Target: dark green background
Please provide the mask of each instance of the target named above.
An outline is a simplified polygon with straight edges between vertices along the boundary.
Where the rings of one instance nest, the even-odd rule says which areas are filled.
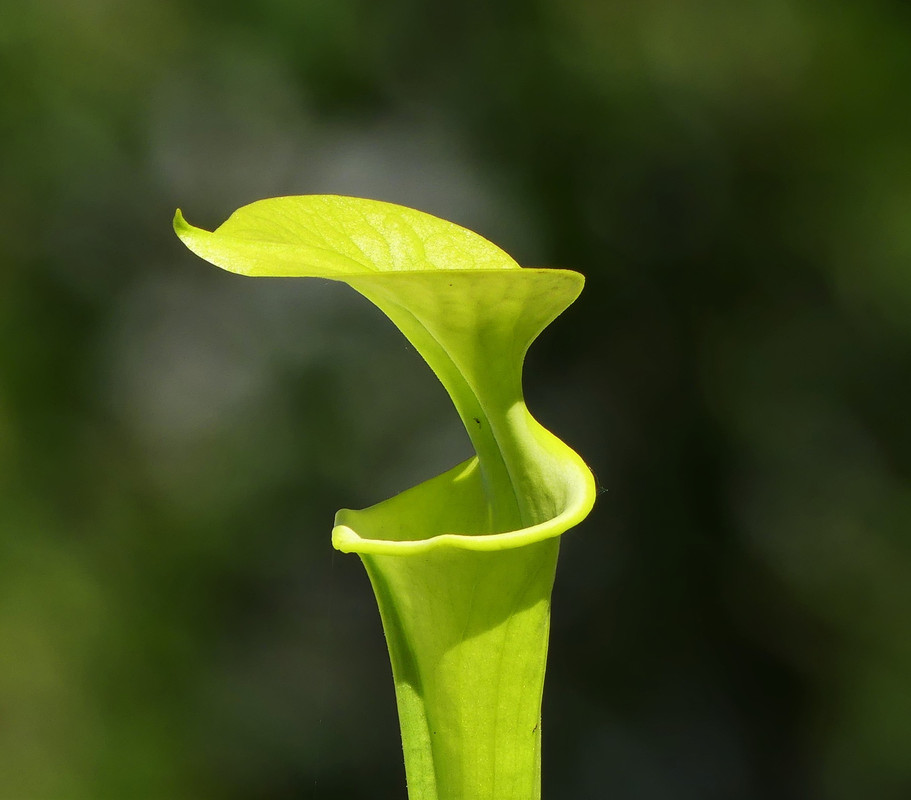
[[[535,415],[584,454],[605,490],[591,518],[565,538],[557,582],[544,727],[544,790],[548,800],[902,800],[911,796],[911,13],[907,2],[828,0],[526,0],[522,2],[102,0],[0,1],[0,800],[245,800],[405,798],[393,693],[378,616],[360,563],[329,548],[334,510],[371,504],[464,458],[469,446],[441,387],[390,324],[346,287],[319,281],[247,280],[212,269],[180,246],[169,226],[176,205],[201,226],[214,227],[238,206],[269,195],[333,192],[402,202],[471,226],[528,265],[574,267],[589,276],[585,294],[543,337],[528,359],[527,396]]]

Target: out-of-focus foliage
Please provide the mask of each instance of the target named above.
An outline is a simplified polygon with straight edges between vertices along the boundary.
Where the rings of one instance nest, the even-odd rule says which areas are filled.
[[[557,585],[544,735],[546,796],[556,798],[904,798],[911,794],[911,111],[911,9],[901,2],[547,0],[446,5],[405,0],[264,0],[254,3],[152,0],[4,0],[0,43],[0,797],[33,800],[120,798],[403,798],[394,706],[379,621],[358,563],[332,554],[328,533],[336,507],[367,505],[457,462],[469,452],[443,394],[418,358],[371,308],[342,287],[286,280],[255,282],[216,273],[174,241],[169,218],[179,201],[211,228],[232,209],[263,196],[328,192],[374,197],[420,208],[480,231],[525,264],[575,268],[589,276],[585,294],[532,355],[526,391],[543,422],[584,453],[606,490],[592,518],[564,541]]]

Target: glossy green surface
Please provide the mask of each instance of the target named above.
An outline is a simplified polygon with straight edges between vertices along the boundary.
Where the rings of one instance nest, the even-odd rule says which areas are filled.
[[[540,796],[540,711],[547,649],[551,594],[560,535],[587,515],[596,497],[593,477],[579,456],[534,420],[524,404],[521,375],[524,355],[536,336],[580,294],[583,276],[564,270],[523,269],[492,243],[465,229],[423,213],[387,203],[336,196],[306,196],[263,200],[240,209],[213,233],[189,226],[178,211],[174,229],[192,251],[222,268],[252,276],[322,277],[346,282],[384,311],[427,361],[449,393],[477,453],[461,465],[369,509],[339,511],[332,537],[336,549],[361,555],[376,594],[389,647],[397,696],[411,800],[527,800]]]

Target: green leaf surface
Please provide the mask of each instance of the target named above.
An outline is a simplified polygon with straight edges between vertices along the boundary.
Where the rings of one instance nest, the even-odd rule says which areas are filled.
[[[246,275],[320,277],[344,281],[381,308],[422,355],[448,391],[477,454],[461,465],[369,509],[339,511],[332,537],[336,549],[361,555],[376,594],[393,663],[410,800],[532,800],[540,795],[540,711],[549,626],[550,599],[560,535],[587,515],[596,497],[593,477],[580,457],[530,416],[522,394],[522,363],[530,343],[580,294],[583,276],[567,270],[522,269],[499,248],[470,231],[427,214],[387,203],[331,195],[266,199],[240,209],[213,233],[188,225],[178,210],[174,229],[191,250],[220,267]]]
[[[482,237],[457,225],[415,210],[389,203],[339,196],[310,195],[265,199],[240,208],[212,233],[188,225],[178,209],[174,222],[175,232],[193,252],[214,264],[230,271],[252,276],[285,276],[338,278],[353,273],[447,269],[519,269],[518,265],[503,251]]]

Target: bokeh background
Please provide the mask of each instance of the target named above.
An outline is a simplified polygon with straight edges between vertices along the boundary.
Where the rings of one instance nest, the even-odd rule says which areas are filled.
[[[911,798],[911,6],[899,0],[638,0],[468,0],[457,5],[406,0],[129,0],[0,0],[0,800],[256,800],[405,798],[392,684],[377,610],[358,559],[333,553],[328,534],[336,508],[372,504],[465,458],[469,445],[441,387],[389,323],[346,287],[321,281],[249,280],[222,273],[190,255],[170,232],[175,206],[206,228],[258,197],[322,192],[360,195],[412,205],[476,229],[529,266],[575,267],[589,277],[585,294],[540,340],[529,357],[526,395],[535,415],[585,455],[604,490],[592,517],[564,540],[556,591],[544,731],[544,795],[552,800],[854,800]]]

